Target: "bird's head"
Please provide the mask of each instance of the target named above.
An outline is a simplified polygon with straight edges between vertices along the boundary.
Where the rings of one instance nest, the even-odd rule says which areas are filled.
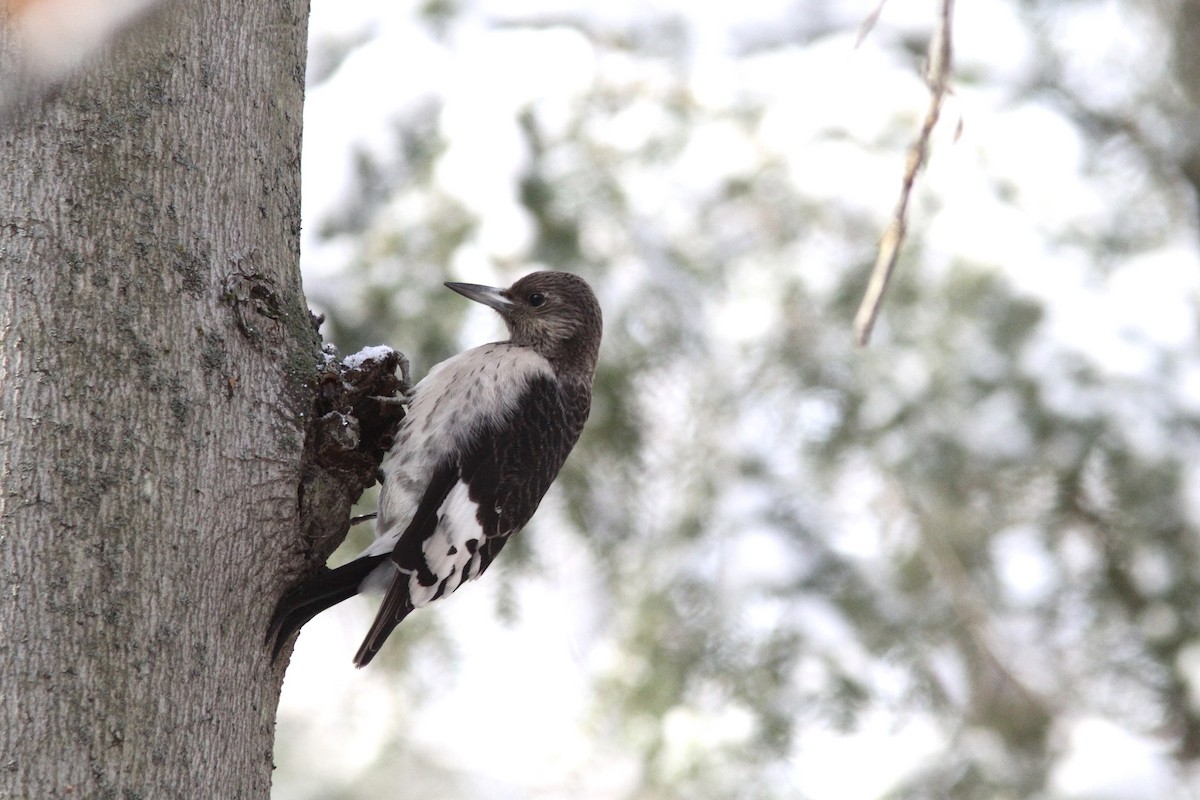
[[[495,309],[505,321],[513,343],[531,347],[552,362],[558,370],[583,373],[590,379],[595,367],[602,330],[602,315],[597,299],[585,280],[574,274],[555,271],[540,271],[525,276],[506,289],[471,284],[447,282],[446,286],[468,298]]]

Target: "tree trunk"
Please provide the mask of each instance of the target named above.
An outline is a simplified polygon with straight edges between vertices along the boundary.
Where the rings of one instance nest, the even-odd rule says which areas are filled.
[[[262,639],[274,601],[301,561],[303,452],[319,355],[298,272],[299,166],[307,1],[168,3],[95,68],[43,102],[0,125],[0,798],[265,798],[269,795],[274,716],[283,665],[272,667]]]

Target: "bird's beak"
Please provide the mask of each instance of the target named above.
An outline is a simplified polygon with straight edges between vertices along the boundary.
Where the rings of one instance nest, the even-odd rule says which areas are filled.
[[[483,304],[503,313],[512,306],[512,302],[503,290],[492,287],[467,283],[445,282],[445,286],[473,301]]]

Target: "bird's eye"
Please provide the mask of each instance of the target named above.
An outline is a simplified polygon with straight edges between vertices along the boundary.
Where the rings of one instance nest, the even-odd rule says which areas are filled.
[[[530,294],[528,300],[530,305],[534,307],[538,307],[544,304],[546,298],[541,292],[535,292]]]

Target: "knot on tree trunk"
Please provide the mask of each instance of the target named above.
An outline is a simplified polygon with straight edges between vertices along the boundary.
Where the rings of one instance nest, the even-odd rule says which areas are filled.
[[[405,412],[400,400],[410,391],[407,358],[388,347],[373,347],[339,360],[331,346],[326,346],[324,362],[318,368],[311,416],[306,431],[302,474],[298,494],[304,537],[298,542],[311,565],[322,564],[346,537],[350,523],[350,507],[377,479],[380,462],[390,448]]]

